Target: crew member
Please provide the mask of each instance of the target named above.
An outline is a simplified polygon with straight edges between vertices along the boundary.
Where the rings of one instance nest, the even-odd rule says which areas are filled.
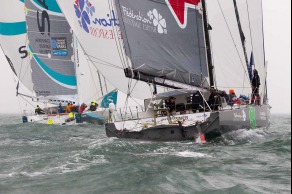
[[[259,93],[259,89],[261,84],[260,78],[257,70],[255,68],[253,72],[252,87],[252,97],[251,104],[255,104],[255,101],[257,105],[260,105],[260,101],[261,101]]]
[[[210,94],[208,102],[209,105],[212,110],[219,110],[218,94],[213,85],[210,89]]]
[[[232,107],[237,99],[237,97],[235,93],[235,90],[234,89],[230,89],[229,93],[228,98],[227,104]]]
[[[64,110],[62,106],[62,103],[60,103],[58,108],[59,114],[65,113],[64,112]]]
[[[35,113],[39,115],[45,114],[45,113],[39,106],[38,104],[37,107],[35,109]]]
[[[171,113],[174,112],[176,108],[174,107],[176,107],[176,103],[175,102],[176,98],[174,97],[170,97],[168,101],[166,101],[166,105],[169,109],[170,114]]]
[[[88,106],[84,103],[80,106],[80,110],[79,113],[82,114],[85,110],[87,107]]]
[[[69,102],[68,105],[66,107],[66,113],[71,113],[71,106]]]
[[[96,111],[98,106],[97,101],[95,100],[91,103],[90,107],[90,111]]]

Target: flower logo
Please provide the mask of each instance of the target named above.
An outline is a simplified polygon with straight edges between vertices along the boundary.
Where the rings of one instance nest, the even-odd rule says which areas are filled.
[[[88,33],[89,33],[89,30],[88,25],[92,24],[91,23],[89,15],[89,13],[92,17],[95,12],[95,7],[88,1],[90,0],[76,0],[74,5],[76,16],[77,16],[79,20],[78,20],[81,27],[82,28]]]
[[[95,12],[95,7],[93,6],[92,5],[89,1],[90,0],[86,0],[86,2],[87,8],[86,6],[87,13],[89,13],[92,17]]]
[[[154,21],[153,22],[154,26],[158,28],[158,32],[159,34],[163,34],[163,33],[167,34],[167,31],[166,26],[167,28],[166,20],[163,18],[162,18],[161,14],[158,13],[157,9],[152,10],[154,11],[149,11],[148,14],[147,14],[150,19]]]

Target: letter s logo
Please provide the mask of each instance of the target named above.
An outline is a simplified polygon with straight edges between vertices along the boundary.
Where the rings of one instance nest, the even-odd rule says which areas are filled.
[[[28,54],[28,51],[26,50],[26,46],[23,46],[19,48],[19,53],[22,54],[23,54],[21,58],[23,58],[21,59],[27,58]]]

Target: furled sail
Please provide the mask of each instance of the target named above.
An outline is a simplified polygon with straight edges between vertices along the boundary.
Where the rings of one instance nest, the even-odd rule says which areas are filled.
[[[57,0],[59,5],[66,17],[66,18],[78,39],[82,47],[90,62],[96,65],[102,77],[105,77],[106,80],[117,89],[126,94],[131,93],[131,96],[142,99],[151,97],[152,94],[148,84],[143,82],[136,82],[125,77],[124,69],[131,67],[125,55],[120,27],[120,23],[114,5],[115,1],[113,0],[102,1],[98,0],[92,0],[88,1],[82,0],[71,1],[67,0]]]
[[[73,41],[73,37],[71,29],[55,0],[48,1],[32,0],[25,0],[27,29],[29,44],[29,49],[31,56],[32,79],[34,87],[33,88],[37,96],[43,97],[62,96],[75,96],[77,93],[77,84],[74,60]]]
[[[206,45],[204,35],[203,15],[200,9],[202,8],[200,0],[187,1],[159,0],[155,1],[149,0],[117,0],[119,18],[121,18],[122,33],[127,55],[131,60],[132,64],[132,71],[142,74],[135,77],[139,80],[139,76],[152,76],[157,79],[158,78],[169,80],[188,85],[200,87],[207,86],[208,74],[206,50]],[[171,85],[164,83],[165,85],[181,89],[180,85]]]
[[[9,64],[12,70],[17,77],[26,87],[29,91],[33,91],[33,87],[31,77],[30,65],[27,36],[27,32],[25,18],[24,5],[23,1],[17,0],[11,0],[7,1],[1,1],[0,22],[0,44],[3,50]]]

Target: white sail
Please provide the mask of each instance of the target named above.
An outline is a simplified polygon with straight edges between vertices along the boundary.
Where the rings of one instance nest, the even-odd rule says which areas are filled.
[[[105,1],[93,0],[89,2],[82,0],[77,1],[63,0],[56,0],[66,17],[70,25],[73,30],[86,54],[91,62],[96,64],[101,75],[105,77],[108,82],[124,93],[131,93],[132,96],[142,99],[150,97],[152,94],[149,90],[149,84],[142,82],[133,81],[125,77],[124,69],[129,67],[122,44],[122,38],[119,26],[120,25],[113,5],[114,1],[113,0]]]
[[[232,0],[206,0],[207,4],[208,19],[210,24],[212,28],[210,31],[212,52],[213,56],[213,60],[215,69],[215,79],[217,83],[217,88],[227,91],[232,88],[235,89],[236,94],[251,95],[251,86],[244,53],[241,40],[237,22],[236,18],[234,5]]]
[[[253,68],[257,69],[259,73],[261,79],[260,94],[263,102],[265,93],[266,69],[265,53],[264,42],[263,19],[262,0],[237,0],[237,4],[240,17],[243,31],[246,38],[246,42],[247,54],[249,60],[252,54],[253,54],[254,65]]]
[[[33,91],[33,88],[31,76],[31,71],[28,47],[26,23],[25,16],[24,5],[23,1],[17,0],[11,0],[7,1],[1,1],[0,24],[0,43],[4,53],[10,65],[12,70],[17,77],[26,87],[29,91]]]

